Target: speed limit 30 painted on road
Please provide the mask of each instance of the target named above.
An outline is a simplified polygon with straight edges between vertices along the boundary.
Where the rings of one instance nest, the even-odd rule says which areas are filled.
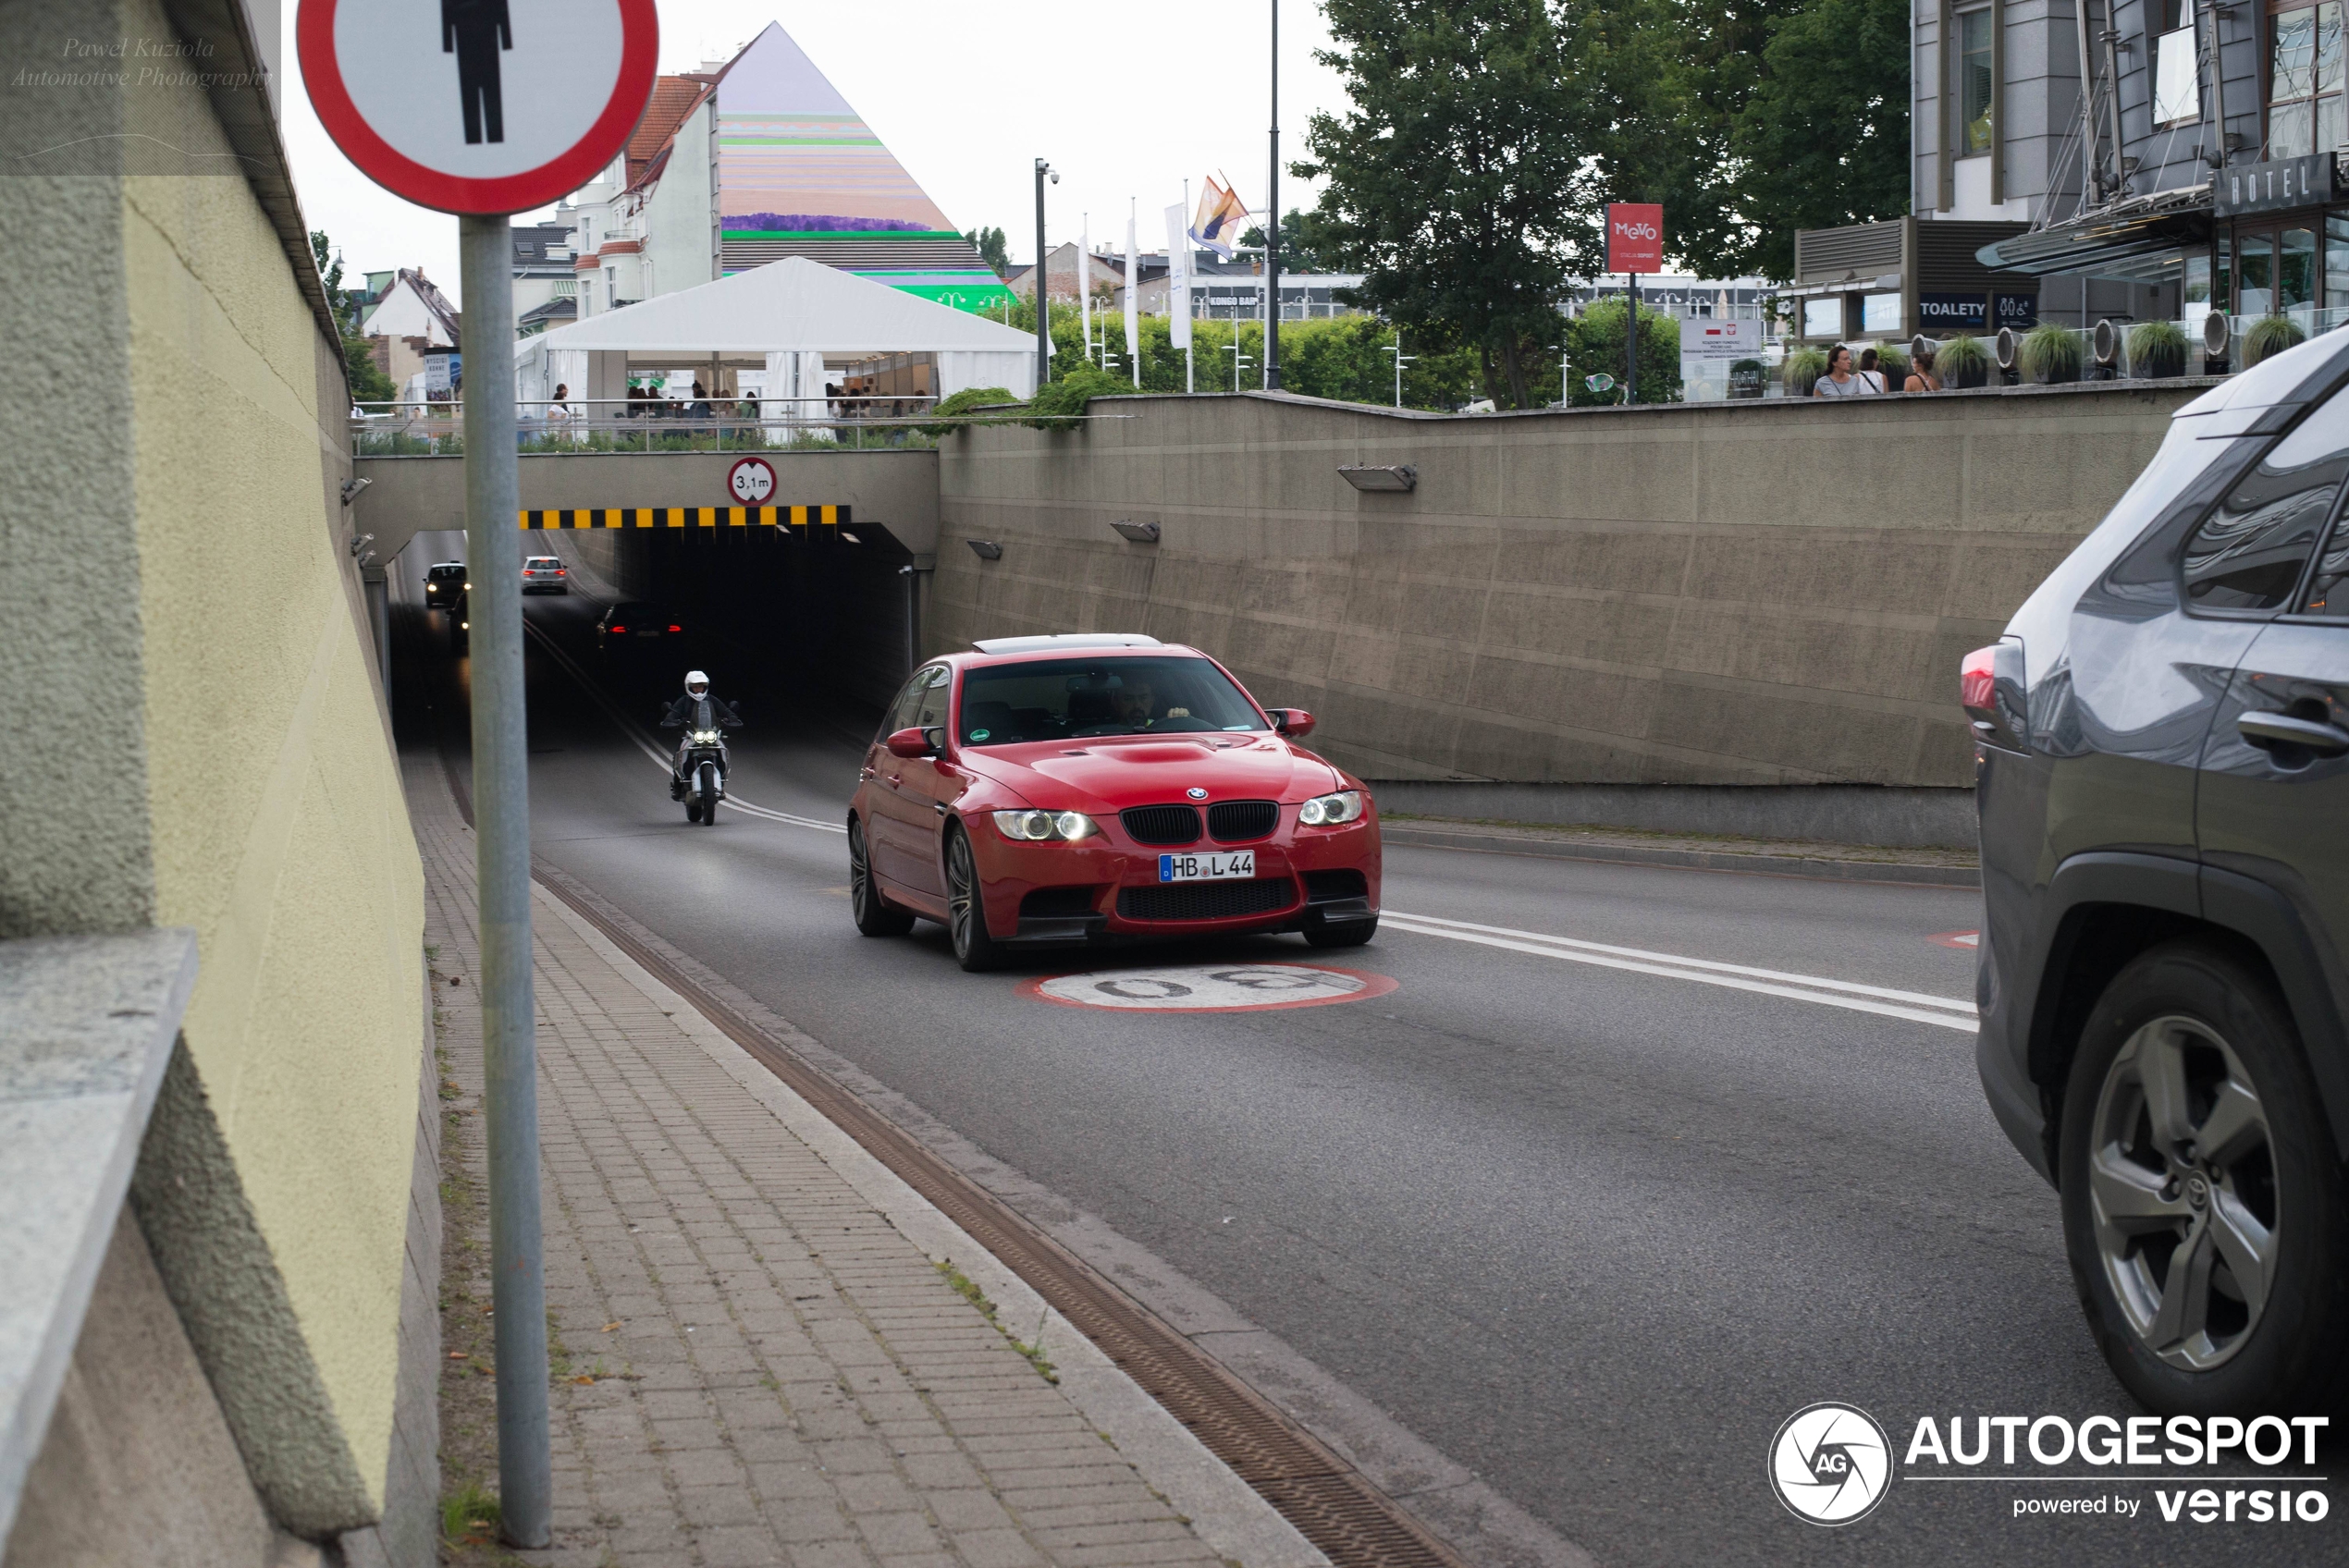
[[[658,72],[658,24],[654,0],[301,0],[297,24],[297,48],[307,89],[325,129],[354,165],[386,189],[418,204],[454,214],[510,214],[546,205],[587,183],[617,156],[644,113]]]
[[[1060,1005],[1128,1011],[1247,1011],[1324,1005],[1383,996],[1396,989],[1398,982],[1387,976],[1317,964],[1277,963],[1225,964],[1152,966],[1062,975],[1025,982],[1020,989],[1038,999]]]

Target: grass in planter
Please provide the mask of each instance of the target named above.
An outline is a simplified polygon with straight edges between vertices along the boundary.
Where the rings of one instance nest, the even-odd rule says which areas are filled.
[[[1816,349],[1803,349],[1789,356],[1785,361],[1783,375],[1788,396],[1809,397],[1819,378],[1827,372],[1828,361],[1826,351]]]
[[[2272,313],[2257,318],[2245,329],[2244,337],[2244,358],[2246,368],[2306,341],[2306,333],[2300,324],[2287,315]]]
[[[1962,333],[1944,340],[1936,355],[1936,372],[1945,386],[1955,386],[1962,378],[1979,373],[1986,377],[1990,366],[1990,356],[1981,339],[1974,335]]]
[[[2189,352],[2189,341],[2182,325],[2171,321],[2147,321],[2134,325],[2127,337],[2127,361],[2132,376],[2168,376],[2182,374]]]
[[[2019,357],[2022,370],[2034,380],[2044,383],[2070,382],[2079,378],[2084,358],[2081,339],[2070,330],[2048,323],[2032,328],[2023,337]]]

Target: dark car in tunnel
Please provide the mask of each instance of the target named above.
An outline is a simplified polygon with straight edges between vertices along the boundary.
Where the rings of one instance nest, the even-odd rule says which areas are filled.
[[[646,655],[673,650],[674,642],[683,634],[683,623],[661,606],[644,601],[624,601],[609,606],[596,624],[597,651],[609,656]]]
[[[1222,666],[1201,652],[1138,636],[1061,636],[991,640],[922,666],[902,690],[867,750],[849,815],[852,914],[866,936],[902,935],[917,917],[944,923],[965,969],[992,968],[1021,949],[1155,937],[1297,931],[1316,947],[1357,947],[1375,933],[1382,866],[1374,803],[1361,781],[1298,744],[1313,725],[1303,710],[1261,708]]]
[[[428,566],[424,585],[426,608],[453,610],[469,589],[469,575],[466,564],[461,561],[442,561]]]

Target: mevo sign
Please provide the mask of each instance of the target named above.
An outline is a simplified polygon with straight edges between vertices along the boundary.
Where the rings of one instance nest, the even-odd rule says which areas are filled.
[[[1607,208],[1607,272],[1620,274],[1656,274],[1662,272],[1663,259],[1662,230],[1664,210],[1661,204],[1631,203],[1610,203]]]

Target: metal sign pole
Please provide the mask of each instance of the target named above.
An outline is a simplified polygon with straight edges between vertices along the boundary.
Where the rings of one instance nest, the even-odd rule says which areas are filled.
[[[494,1323],[501,1532],[517,1548],[543,1548],[551,1538],[551,1470],[532,962],[524,668],[516,528],[519,508],[510,219],[502,214],[461,217],[462,297],[466,322],[463,354],[472,722]]]
[[[1050,380],[1052,350],[1049,325],[1048,284],[1045,213],[1045,184],[1050,169],[1045,160],[1038,157],[1035,161],[1035,205],[1037,261],[1033,280],[1038,349],[1037,389],[1039,393]]]
[[[1262,373],[1264,389],[1278,390],[1282,386],[1279,354],[1280,216],[1278,207],[1279,141],[1278,112],[1278,0],[1271,0],[1270,134],[1270,165],[1268,178],[1268,210],[1265,228],[1266,321]]]
[[[1629,404],[1636,404],[1638,400],[1637,373],[1638,369],[1639,293],[1638,274],[1626,274],[1629,282],[1627,323],[1628,377],[1625,400]]]

